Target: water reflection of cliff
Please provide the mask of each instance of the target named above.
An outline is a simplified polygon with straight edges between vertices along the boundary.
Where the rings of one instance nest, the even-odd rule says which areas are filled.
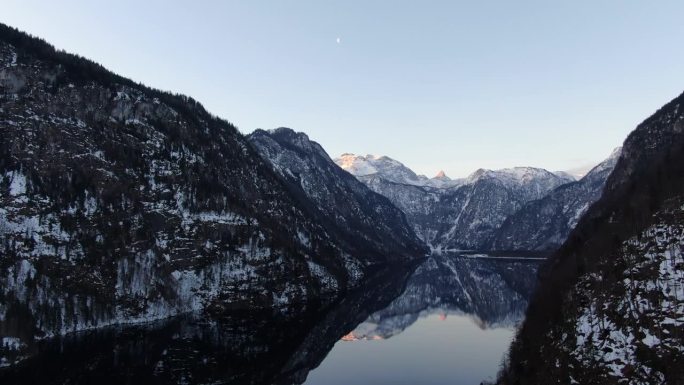
[[[42,342],[35,349],[37,353],[16,366],[0,370],[0,384],[199,384],[211,383],[230,384],[288,384],[304,382],[309,371],[319,365],[336,342],[373,312],[385,306],[401,293],[412,268],[380,272],[368,283],[331,304],[257,314],[244,313],[225,316],[189,315],[162,322],[133,327],[104,329]]]
[[[387,338],[402,331],[422,315],[438,312],[446,314],[472,314],[484,327],[513,325],[522,317],[527,297],[533,286],[536,264],[447,257],[429,257],[419,268],[379,272],[373,280],[331,304],[257,314],[243,313],[224,316],[190,315],[143,326],[106,329],[43,342],[36,347],[37,354],[17,366],[0,370],[0,383],[45,384],[175,384],[296,384],[303,383],[310,371],[318,366],[340,338]]]
[[[343,340],[353,340],[360,339],[369,340],[386,339],[403,331],[421,317],[437,313],[442,317],[447,317],[451,314],[468,315],[482,328],[512,328],[522,320],[529,297],[535,285],[538,262],[533,260],[513,259],[477,258],[447,254],[432,256],[421,265],[408,280],[406,290],[387,307],[374,313],[351,332],[344,336]]]

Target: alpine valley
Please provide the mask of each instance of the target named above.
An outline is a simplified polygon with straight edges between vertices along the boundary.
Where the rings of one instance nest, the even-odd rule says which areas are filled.
[[[40,39],[0,23],[0,383],[302,384],[397,383],[466,383],[488,379],[499,384],[684,384],[684,93],[646,119],[607,158],[581,176],[531,167],[477,170],[464,179],[450,179],[442,170],[431,179],[386,156],[344,154],[334,159],[307,134],[283,127],[244,134],[190,97],[157,90],[118,75],[89,60],[57,49]],[[468,358],[485,357],[472,366]]]

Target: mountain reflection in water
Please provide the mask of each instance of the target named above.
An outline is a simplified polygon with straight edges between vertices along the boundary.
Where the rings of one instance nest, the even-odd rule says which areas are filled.
[[[519,259],[520,260],[455,256],[432,256],[421,265],[408,280],[406,290],[387,307],[374,313],[354,330],[344,337],[345,340],[366,339],[386,339],[401,332],[415,322],[418,318],[437,313],[443,320],[449,315],[468,315],[481,329],[494,328],[513,328],[523,318],[529,296],[534,288],[537,263]]]
[[[486,332],[481,347],[495,352],[477,359],[490,361],[484,367],[497,367],[516,323],[522,319],[528,297],[534,286],[537,262],[521,260],[498,260],[446,255],[429,257],[415,271],[400,269],[380,272],[363,286],[331,304],[304,307],[294,310],[224,316],[189,315],[162,322],[132,327],[113,328],[63,337],[40,343],[36,348],[37,354],[15,367],[0,370],[0,383],[73,384],[85,383],[114,384],[162,383],[279,384],[407,383],[437,384],[445,377],[452,383],[461,383],[450,371],[459,367],[451,364],[436,369],[433,363],[458,359],[459,352],[449,350],[460,345],[461,341],[441,337],[460,330],[475,335],[469,328]],[[391,373],[409,362],[420,363],[414,356],[423,357],[433,364],[414,373],[418,378],[403,375],[404,383]],[[469,350],[480,350],[479,341],[470,341]],[[363,359],[364,353],[374,355],[372,360]],[[439,321],[441,316],[456,324]],[[488,338],[494,338],[494,349]]]
[[[321,365],[310,373],[306,385],[379,384],[478,384],[484,380],[493,380],[512,337],[516,326],[523,318],[529,296],[534,288],[539,260],[516,258],[484,258],[471,255],[434,255],[427,259],[409,278],[404,292],[387,306],[373,313],[338,342]]]

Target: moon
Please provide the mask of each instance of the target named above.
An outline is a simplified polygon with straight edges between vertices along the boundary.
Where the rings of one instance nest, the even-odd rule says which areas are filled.
[[[339,37],[336,38],[336,43],[339,44],[341,43],[341,38]]]

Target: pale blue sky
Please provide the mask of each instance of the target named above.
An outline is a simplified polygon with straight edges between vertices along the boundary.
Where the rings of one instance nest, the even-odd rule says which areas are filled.
[[[46,39],[59,48],[88,57],[125,76],[157,88],[188,94],[202,102],[209,111],[232,122],[245,134],[257,128],[287,127],[306,132],[334,157],[343,152],[384,154],[398,159],[418,172],[432,175],[442,168],[451,176],[464,176],[479,167],[492,168],[526,165],[562,170],[601,160],[643,119],[684,90],[684,1],[369,1],[149,1],[3,0],[0,21]]]

